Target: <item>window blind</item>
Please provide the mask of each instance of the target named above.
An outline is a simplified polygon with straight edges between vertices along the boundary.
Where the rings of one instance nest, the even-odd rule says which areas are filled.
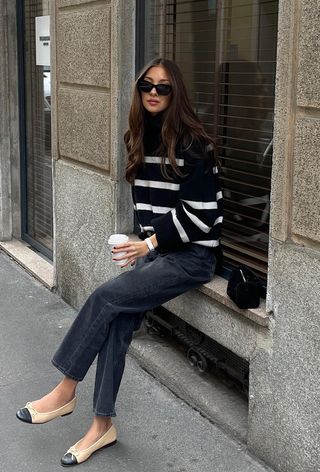
[[[209,134],[217,140],[219,158],[221,165],[221,180],[224,198],[224,221],[222,233],[222,241],[226,266],[229,270],[243,263],[255,270],[265,280],[267,271],[272,153],[272,138],[277,34],[278,0],[155,0],[148,3],[145,14],[145,62],[159,55],[175,60],[182,70],[193,106]]]

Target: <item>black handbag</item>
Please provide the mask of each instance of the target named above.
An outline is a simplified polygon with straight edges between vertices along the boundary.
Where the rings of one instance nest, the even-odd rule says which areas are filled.
[[[261,280],[256,276],[252,270],[245,266],[239,266],[239,267],[231,271],[227,287],[227,294],[239,308],[243,309],[259,307],[260,301],[260,297],[265,297],[266,291]]]

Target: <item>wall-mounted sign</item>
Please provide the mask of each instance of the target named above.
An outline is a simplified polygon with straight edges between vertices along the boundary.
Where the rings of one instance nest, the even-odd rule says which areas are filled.
[[[50,16],[41,16],[35,18],[36,45],[36,65],[46,66],[50,66]]]

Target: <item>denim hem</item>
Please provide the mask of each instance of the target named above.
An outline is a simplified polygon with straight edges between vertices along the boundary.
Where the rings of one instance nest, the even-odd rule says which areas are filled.
[[[110,413],[102,413],[95,410],[93,410],[93,413],[97,416],[111,417],[115,417],[116,416],[116,412],[114,411]]]
[[[73,375],[69,373],[68,372],[67,370],[62,367],[53,359],[51,359],[51,362],[53,365],[55,367],[62,373],[66,376],[76,381],[80,381],[79,382],[83,380],[83,378],[80,378]]]

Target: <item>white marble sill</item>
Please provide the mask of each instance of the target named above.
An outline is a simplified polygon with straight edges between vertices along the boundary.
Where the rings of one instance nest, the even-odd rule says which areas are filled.
[[[54,286],[54,272],[53,265],[35,252],[25,242],[14,239],[10,241],[0,241],[0,250],[2,250],[12,258],[28,272],[36,278],[50,290],[53,290]]]
[[[215,275],[213,279],[209,282],[201,286],[198,290],[232,310],[241,316],[245,317],[258,324],[265,327],[269,327],[269,318],[266,311],[266,304],[264,299],[260,299],[260,304],[258,308],[252,309],[241,309],[231,300],[227,294],[227,287],[228,281],[225,279],[217,275]]]

